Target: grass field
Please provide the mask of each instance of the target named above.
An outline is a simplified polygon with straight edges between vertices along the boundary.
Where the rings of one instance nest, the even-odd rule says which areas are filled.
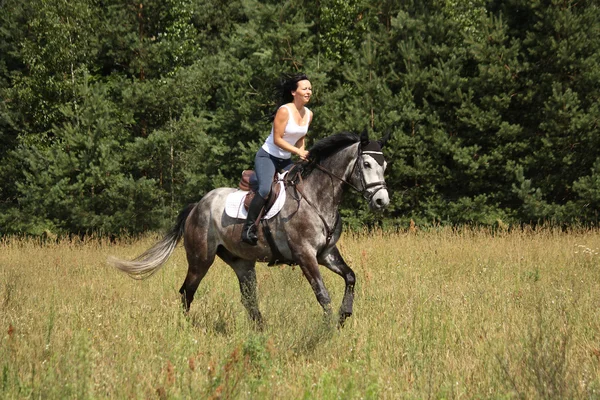
[[[105,264],[109,254],[131,259],[151,245],[158,237],[112,244],[97,240],[43,244],[32,240],[4,239],[0,244],[0,398],[141,398],[344,399],[504,398],[600,398],[600,231],[562,232],[548,229],[492,234],[484,231],[443,229],[432,233],[344,235],[340,243],[341,252],[357,274],[355,313],[341,331],[324,324],[321,311],[309,285],[298,268],[258,266],[259,298],[266,325],[262,332],[255,331],[244,312],[234,271],[218,260],[200,286],[188,318],[181,313],[178,292],[186,272],[185,252],[180,246],[163,269],[147,281],[135,281]],[[324,279],[337,310],[345,287],[341,278],[323,268]]]

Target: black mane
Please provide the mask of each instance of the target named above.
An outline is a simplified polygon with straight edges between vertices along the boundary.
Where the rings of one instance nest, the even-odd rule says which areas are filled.
[[[314,169],[319,162],[334,154],[342,149],[360,141],[360,137],[354,133],[346,132],[342,132],[322,139],[313,145],[309,150],[309,157],[308,161],[301,161],[295,165],[299,166],[298,172],[304,177],[308,176]]]
[[[360,141],[360,137],[354,133],[346,132],[342,132],[323,139],[314,144],[309,150],[309,157],[310,161],[318,162],[328,157],[334,153],[342,149]]]

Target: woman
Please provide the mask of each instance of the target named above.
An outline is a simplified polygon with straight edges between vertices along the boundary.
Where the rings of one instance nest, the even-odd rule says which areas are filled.
[[[312,94],[312,86],[305,73],[288,77],[283,81],[278,88],[280,99],[278,106],[274,115],[271,133],[257,153],[255,159],[255,170],[258,182],[258,190],[249,207],[247,218],[242,230],[242,241],[251,245],[257,245],[256,228],[255,224],[269,194],[275,172],[286,168],[292,163],[290,155],[295,154],[303,160],[307,159],[309,153],[305,149],[305,139],[313,114],[305,105],[309,102]]]

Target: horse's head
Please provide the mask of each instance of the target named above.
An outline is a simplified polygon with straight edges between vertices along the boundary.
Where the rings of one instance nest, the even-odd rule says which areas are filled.
[[[369,140],[366,128],[362,133],[360,139],[359,154],[352,177],[353,183],[361,192],[363,196],[369,201],[369,205],[372,210],[380,210],[386,207],[389,203],[389,196],[384,178],[384,174],[387,164],[383,155],[382,149],[389,138],[389,134],[379,141],[373,141]]]
[[[369,203],[372,210],[381,210],[389,204],[389,196],[384,178],[384,174],[387,164],[383,156],[382,148],[388,140],[389,135],[378,141],[370,141],[366,129],[360,137],[354,133],[344,132],[324,138],[315,144],[309,151],[310,161],[303,166],[303,176],[308,176],[314,169],[318,169],[332,177],[348,185],[361,194]],[[340,157],[334,156],[337,154],[344,154]],[[355,152],[358,146],[358,153]]]

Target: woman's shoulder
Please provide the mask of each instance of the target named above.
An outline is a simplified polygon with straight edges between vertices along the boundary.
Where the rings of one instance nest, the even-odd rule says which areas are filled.
[[[278,114],[281,113],[285,115],[288,115],[290,113],[289,104],[282,104],[277,111]]]
[[[285,104],[281,106],[280,106],[275,115],[275,120],[277,120],[281,122],[284,122],[288,120],[291,114],[290,114],[289,110]]]

